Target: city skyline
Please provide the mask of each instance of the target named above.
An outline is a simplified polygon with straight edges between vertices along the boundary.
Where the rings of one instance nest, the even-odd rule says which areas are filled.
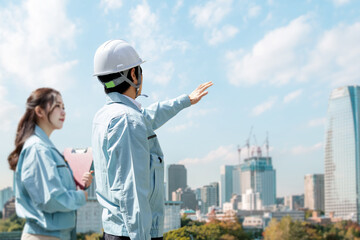
[[[114,0],[110,1],[28,0],[0,1],[0,158],[2,163],[0,189],[13,185],[12,173],[7,166],[7,156],[12,151],[17,123],[24,111],[26,99],[31,91],[39,87],[53,87],[61,91],[67,114],[63,129],[52,134],[50,138],[61,153],[67,147],[83,148],[91,146],[91,129],[93,116],[106,100],[99,81],[92,77],[94,53],[98,46],[109,39],[124,39],[130,42],[146,62],[142,66],[144,77],[143,93],[150,96],[136,99],[145,107],[156,101],[173,98],[183,94],[188,94],[200,84],[212,80],[214,84],[200,103],[185,110],[156,131],[165,157],[164,164],[182,164],[186,166],[189,186],[194,189],[220,180],[220,165],[236,165],[239,161],[237,146],[244,147],[250,138],[250,146],[258,145],[263,146],[268,135],[269,152],[276,170],[277,196],[296,195],[304,192],[303,179],[305,174],[324,173],[324,146],[326,113],[329,96],[332,90],[341,86],[359,84],[360,68],[360,1],[351,0],[301,1],[269,0],[265,1],[251,0],[236,1],[232,0],[187,1],[179,0],[170,2],[141,0],[133,1]],[[248,157],[244,149],[241,159]]]

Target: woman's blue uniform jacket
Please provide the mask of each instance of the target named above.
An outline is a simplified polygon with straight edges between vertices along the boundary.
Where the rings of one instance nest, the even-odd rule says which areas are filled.
[[[181,110],[191,105],[189,97],[184,95],[172,100],[156,103],[145,109],[140,109],[127,97],[118,93],[108,93],[106,105],[98,111],[94,118],[93,125],[92,141],[95,173],[98,200],[104,208],[102,217],[104,231],[109,234],[120,236],[128,236],[132,239],[145,240],[163,235],[164,209],[164,158],[157,137],[154,131],[175,115]]]
[[[74,182],[72,173],[68,165],[45,133],[40,127],[36,126],[34,134],[27,139],[20,154],[14,177],[14,183],[16,212],[19,217],[26,218],[26,223],[23,231],[27,233],[45,235],[57,237],[63,239],[72,239],[71,232],[75,227],[76,223],[76,210],[86,203],[85,194],[81,191],[76,191],[76,186]]]

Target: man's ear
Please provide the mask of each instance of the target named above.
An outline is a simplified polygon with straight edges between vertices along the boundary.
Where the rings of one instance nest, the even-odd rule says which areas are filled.
[[[34,110],[35,110],[35,113],[37,117],[41,119],[41,118],[45,117],[45,112],[40,106],[36,106]]]
[[[138,83],[137,80],[135,72],[135,68],[133,68],[129,71],[132,71],[130,73],[133,81],[135,85],[136,84]]]

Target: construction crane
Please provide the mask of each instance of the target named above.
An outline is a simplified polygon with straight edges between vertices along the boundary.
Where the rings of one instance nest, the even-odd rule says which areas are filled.
[[[241,149],[240,145],[237,146],[238,155],[239,167],[241,164]]]
[[[248,150],[248,159],[250,156],[250,140],[253,128],[253,126],[251,126],[250,132],[248,137],[246,141],[246,145]]]
[[[266,150],[267,158],[269,158],[269,136],[267,135],[269,135],[267,130],[266,143]]]

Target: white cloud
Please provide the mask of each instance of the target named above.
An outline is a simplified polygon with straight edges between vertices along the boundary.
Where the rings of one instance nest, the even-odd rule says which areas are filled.
[[[205,156],[201,158],[187,158],[180,161],[179,160],[179,164],[189,165],[200,164],[205,164],[210,163],[216,161],[221,161],[222,164],[234,164],[238,163],[238,159],[237,152],[235,146],[231,145],[227,146],[221,146],[219,147],[215,150],[211,151]]]
[[[269,110],[273,107],[277,100],[277,97],[270,97],[268,100],[254,107],[252,111],[252,115],[257,116]]]
[[[288,103],[294,100],[299,97],[302,93],[303,92],[302,89],[300,89],[295,91],[294,91],[286,95],[283,100],[284,103]]]
[[[18,122],[17,116],[18,114],[18,109],[15,105],[10,102],[6,100],[7,92],[7,90],[2,86],[0,86],[0,131],[6,132],[13,128],[13,124]]]
[[[337,6],[341,6],[350,2],[352,0],[333,0],[333,3]]]
[[[174,70],[174,63],[170,60],[159,61],[164,58],[165,53],[172,50],[185,51],[188,47],[188,43],[183,41],[177,41],[167,36],[165,32],[162,31],[159,18],[156,14],[151,11],[150,7],[146,1],[145,1],[129,11],[131,17],[129,25],[130,26],[128,38],[134,40],[131,44],[133,45],[143,59],[147,61],[147,66],[151,69],[148,73],[150,79],[156,83],[166,85],[173,78]]]
[[[273,19],[272,13],[268,13],[266,17],[261,23],[261,25],[263,25],[269,22]]]
[[[351,25],[340,25],[324,33],[321,37],[316,46],[310,54],[308,63],[304,68],[302,72],[302,80],[319,79],[323,82],[329,83],[334,87],[341,85],[355,84],[358,83],[360,72],[360,44],[359,46],[360,38],[360,21]]]
[[[280,85],[285,84],[291,81],[320,81],[335,87],[343,85],[357,84],[360,73],[360,44],[360,21],[349,25],[341,24],[329,30],[323,32],[317,31],[311,21],[310,16],[302,16],[290,22],[287,26],[276,29],[266,34],[263,39],[257,42],[249,52],[242,49],[227,52],[224,60],[228,63],[227,68],[228,78],[231,84],[239,86],[245,86],[261,84],[264,85]]]
[[[104,12],[107,13],[110,11],[108,10],[116,10],[122,7],[123,3],[123,0],[101,0],[100,5],[104,8]]]
[[[323,148],[323,144],[322,141],[311,146],[304,146],[300,145],[292,148],[291,151],[292,154],[294,155],[298,155],[310,153],[321,149]]]
[[[187,120],[185,123],[170,127],[168,129],[169,132],[178,132],[182,131],[198,126],[197,124],[194,124],[194,122],[200,122],[194,119],[206,116],[213,113],[217,112],[217,109],[214,108],[210,109],[205,109],[201,108],[197,105],[195,105],[188,110],[186,116]]]
[[[186,118],[191,119],[198,117],[202,117],[210,114],[218,112],[217,111],[217,109],[215,108],[206,109],[197,107],[197,105],[196,105],[187,110]]]
[[[65,1],[50,0],[46,1],[36,0],[28,0],[18,6],[11,6],[6,9],[0,9],[0,70],[4,72],[4,76],[13,78],[16,83],[23,86],[34,88],[40,86],[49,86],[64,89],[72,80],[70,74],[70,70],[77,64],[77,60],[64,60],[63,52],[73,47],[76,28],[75,24],[70,21],[66,15]]]
[[[174,63],[171,61],[167,61],[169,62],[164,62],[157,66],[154,70],[155,70],[155,74],[154,74],[151,72],[148,73],[149,77],[149,79],[151,79],[156,83],[162,84],[163,85],[169,83],[175,71]]]
[[[311,127],[324,126],[326,122],[326,117],[322,118],[313,119],[308,122],[308,126]]]
[[[257,17],[260,13],[261,11],[261,7],[257,5],[255,6],[250,7],[249,11],[248,12],[248,16],[249,18],[253,18]]]
[[[182,6],[183,6],[184,0],[177,0],[176,4],[173,9],[173,13],[177,13]]]
[[[230,83],[238,86],[247,85],[253,85],[261,83],[267,83],[279,85],[287,83],[291,79],[296,77],[299,72],[299,63],[301,63],[301,57],[303,54],[301,48],[306,42],[309,37],[311,26],[307,16],[302,16],[290,22],[287,26],[276,29],[266,34],[264,38],[255,44],[251,51],[252,52],[246,52],[242,49],[226,53],[226,61],[229,62],[228,67],[228,77]]]
[[[238,33],[238,29],[236,27],[229,25],[225,25],[227,26],[224,26],[219,30],[215,28],[212,30],[211,35],[208,41],[209,45],[216,45],[219,43],[225,42],[226,41],[232,38]]]
[[[232,7],[232,0],[213,0],[211,1],[207,1],[206,4],[198,6],[193,7],[190,11],[190,16],[193,20],[195,26],[200,27],[212,27],[216,25],[231,11]]]
[[[239,153],[237,147],[234,145],[229,145],[227,146],[221,146],[216,149],[211,151],[205,156],[198,158],[186,158],[180,161],[179,160],[179,164],[183,164],[188,166],[191,165],[200,165],[212,163],[216,162],[220,165],[230,164],[231,165],[239,164]],[[249,152],[247,148],[243,148],[240,152],[241,157],[241,161],[251,156],[256,156],[257,146],[250,146],[249,150]],[[271,152],[273,148],[271,146],[270,150]],[[265,152],[263,152],[264,156]]]
[[[168,131],[171,132],[175,133],[176,132],[180,132],[192,127],[193,125],[194,127],[194,123],[191,121],[189,121],[183,124],[181,124],[168,128]]]

